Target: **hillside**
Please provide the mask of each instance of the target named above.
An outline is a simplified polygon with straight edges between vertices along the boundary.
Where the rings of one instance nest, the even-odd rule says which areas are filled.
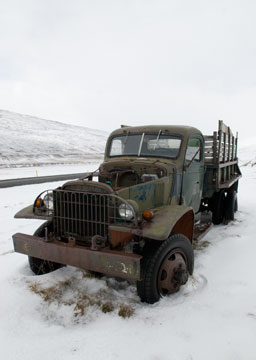
[[[255,166],[256,164],[256,138],[254,139],[248,139],[248,141],[243,143],[240,144],[242,145],[239,145],[239,150],[238,155],[240,162],[240,166]]]
[[[74,164],[87,162],[89,160],[101,160],[103,156],[105,144],[108,135],[106,132],[78,126],[74,126],[27,115],[23,115],[5,110],[0,110],[1,139],[0,144],[0,167],[9,167],[57,164]]]

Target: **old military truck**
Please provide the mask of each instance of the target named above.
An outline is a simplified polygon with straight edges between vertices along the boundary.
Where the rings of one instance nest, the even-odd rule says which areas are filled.
[[[224,220],[232,220],[237,209],[237,200],[238,180],[241,175],[238,165],[237,154],[237,137],[233,136],[231,130],[220,121],[218,131],[211,136],[204,136],[196,128],[184,126],[156,126],[122,127],[111,134],[107,142],[104,161],[97,171],[75,181],[70,181],[55,190],[48,190],[38,196],[32,205],[16,214],[16,218],[34,218],[47,220],[38,229],[33,236],[17,232],[13,237],[15,251],[28,255],[30,267],[35,274],[44,274],[67,264],[99,273],[136,281],[138,294],[143,302],[154,303],[161,297],[178,291],[192,273],[194,264],[193,241],[207,232],[212,224],[219,224]]]

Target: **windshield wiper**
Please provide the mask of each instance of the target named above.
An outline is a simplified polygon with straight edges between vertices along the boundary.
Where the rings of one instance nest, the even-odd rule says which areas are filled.
[[[156,140],[156,143],[153,149],[155,152],[156,147],[157,147],[161,132],[163,131],[160,129]]]
[[[128,131],[124,141],[124,144],[125,146],[129,135],[129,131]]]
[[[144,139],[145,133],[143,133],[141,139],[138,152],[138,158],[141,154],[141,152]]]

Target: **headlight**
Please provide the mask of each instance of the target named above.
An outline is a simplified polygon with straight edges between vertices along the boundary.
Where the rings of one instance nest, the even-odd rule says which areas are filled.
[[[53,209],[53,193],[51,192],[47,192],[47,194],[45,195],[43,199],[43,203],[46,209],[52,211]]]
[[[130,205],[126,204],[127,203],[122,203],[119,207],[119,214],[121,218],[128,220],[132,220],[134,216],[134,214],[133,210]]]
[[[46,216],[44,215],[50,216],[52,215],[54,211],[53,200],[53,190],[48,190],[43,192],[42,192],[36,199],[34,203],[33,210],[34,214],[38,215],[39,216]]]

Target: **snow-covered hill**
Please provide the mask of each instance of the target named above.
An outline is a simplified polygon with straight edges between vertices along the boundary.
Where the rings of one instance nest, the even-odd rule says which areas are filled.
[[[238,147],[239,150],[238,155],[240,163],[240,166],[255,166],[256,164],[256,138],[252,139],[248,139],[247,142],[241,143]]]
[[[58,122],[47,120],[32,116],[20,114],[0,109],[0,168],[48,165],[57,164],[75,164],[88,163],[92,161],[95,163],[102,161],[106,140],[109,134],[106,132],[84,127],[70,125]],[[250,139],[249,141],[239,144],[239,150],[238,154],[240,162],[240,166],[252,165],[256,165],[256,139]]]
[[[106,132],[78,126],[74,126],[53,121],[46,120],[27,115],[23,115],[5,110],[0,110],[0,132],[1,136],[0,143],[0,167],[27,166],[53,164],[71,164],[84,163],[91,159],[96,160],[101,160],[103,156],[105,144],[108,135]]]

